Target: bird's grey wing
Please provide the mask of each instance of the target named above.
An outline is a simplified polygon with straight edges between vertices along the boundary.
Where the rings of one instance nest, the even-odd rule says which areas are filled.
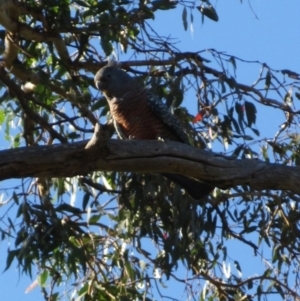
[[[152,111],[167,125],[178,138],[181,142],[188,144],[190,144],[188,137],[186,133],[183,129],[183,127],[179,119],[172,114],[169,109],[165,104],[161,102],[155,94],[148,90],[147,91],[147,102]]]

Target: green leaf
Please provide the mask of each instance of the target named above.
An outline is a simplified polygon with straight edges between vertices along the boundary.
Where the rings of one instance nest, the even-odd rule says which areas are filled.
[[[258,136],[260,136],[260,134],[259,130],[255,129],[256,128],[251,128],[252,131]]]
[[[241,273],[242,273],[242,272],[239,262],[235,260],[234,263],[237,270]]]
[[[82,300],[81,297],[82,297],[86,294],[87,294],[89,287],[89,283],[85,283],[83,287],[79,290],[78,295],[78,299],[76,300]]]
[[[279,154],[280,156],[284,156],[286,153],[286,151],[282,144],[271,142],[273,141],[267,141],[268,144],[272,147],[274,152]]]
[[[243,133],[244,133],[244,106],[242,105],[238,102],[235,105],[235,109],[238,115],[238,123]]]
[[[64,212],[64,211],[72,213],[77,215],[81,214],[81,210],[68,204],[64,203],[60,205],[56,208],[57,213],[58,212]]]
[[[75,131],[68,133],[67,137],[70,139],[74,139],[72,140],[80,138],[80,134]]]
[[[227,78],[227,77],[224,79],[227,84],[228,84],[231,89],[235,89],[236,87],[236,81],[233,77]]]
[[[283,69],[282,71],[281,69],[282,74],[284,74],[291,78],[299,80],[300,78],[300,74],[297,73],[293,71],[287,69]]]
[[[247,229],[243,229],[245,230],[241,232],[242,234],[242,232],[247,233],[251,233],[257,230],[257,226],[251,226],[249,227],[245,228]]]
[[[246,101],[245,102],[245,108],[248,124],[248,125],[250,128],[252,124],[255,124],[256,120],[256,115],[257,111],[255,105],[253,103]]]
[[[251,290],[253,287],[253,281],[250,279],[247,284],[248,289]]]
[[[243,135],[243,137],[242,135],[243,139],[248,140],[253,140],[253,137],[249,135]]]
[[[15,231],[15,227],[14,224],[10,218],[11,217],[8,217],[8,221],[11,229],[13,229],[13,231]]]
[[[6,266],[4,270],[4,271],[8,270],[11,265],[11,264],[15,257],[19,254],[19,250],[11,250],[13,251],[8,251],[8,254],[6,262]]]
[[[244,149],[244,145],[242,145],[244,144],[240,145],[234,150],[233,155],[234,156],[238,157],[242,149],[243,150]]]
[[[235,129],[238,134],[241,134],[240,128],[237,122],[234,118],[231,118],[231,121]]]
[[[230,62],[231,62],[235,70],[236,70],[236,62],[234,57],[232,55],[230,58]]]
[[[17,234],[17,236],[15,240],[15,245],[16,247],[25,240],[26,240],[27,236],[28,238],[28,233],[22,228]]]
[[[58,301],[59,299],[58,300],[59,294],[59,292],[55,292],[57,293],[52,293],[51,296],[51,301]]]
[[[98,222],[98,221],[101,217],[101,215],[94,215],[92,216],[91,216],[88,222],[90,224],[94,224]]]
[[[75,3],[80,6],[88,8],[89,7],[91,6],[89,4],[88,6],[88,1],[74,0],[74,4]]]
[[[154,0],[156,1],[152,1],[151,3],[153,7],[153,9],[167,10],[172,9],[176,7],[177,1],[163,0]]]
[[[202,5],[196,8],[202,13],[202,15],[207,17],[212,20],[217,22],[219,19],[219,18],[216,11],[211,5],[207,6]]]
[[[222,91],[221,89],[222,93],[222,94],[226,93],[226,87],[223,80],[222,82],[221,80]]]
[[[187,10],[185,6],[182,13],[182,19],[185,32],[186,31],[187,31],[188,26],[187,17]]]
[[[130,264],[126,259],[125,266],[126,270],[129,277],[131,281],[134,281],[135,279],[135,273]]]
[[[83,198],[82,204],[82,208],[85,212],[89,199],[90,199],[90,193],[88,192],[86,192]]]
[[[4,110],[0,110],[0,125],[2,125],[5,120],[5,114]]]
[[[282,288],[282,286],[276,283],[275,282],[274,287],[280,295],[282,298],[282,300],[286,299],[286,295]]]
[[[108,56],[112,53],[113,49],[112,43],[111,43],[109,39],[103,38],[101,38],[101,46],[106,55]]]
[[[13,193],[13,199],[16,204],[19,205],[19,199],[15,191]]]
[[[290,91],[288,91],[285,96],[284,99],[285,104],[289,105],[290,106],[291,106],[293,101],[292,92]]]
[[[268,90],[270,86],[271,82],[271,75],[269,71],[268,71],[266,75],[265,84],[265,89]]]
[[[20,145],[20,141],[21,135],[19,132],[18,134],[14,136],[13,141],[13,146],[14,148],[18,148]]]
[[[100,108],[107,106],[107,101],[105,97],[102,97],[92,105],[91,108],[92,111],[98,110]]]
[[[44,287],[46,282],[48,278],[49,273],[48,270],[43,270],[43,271],[40,275],[39,273],[38,279],[37,279],[40,286],[43,287]]]

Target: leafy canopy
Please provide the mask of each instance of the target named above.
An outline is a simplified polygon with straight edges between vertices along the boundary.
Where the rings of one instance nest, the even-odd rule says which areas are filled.
[[[216,188],[212,195],[201,202],[194,201],[177,186],[159,175],[96,171],[86,175],[67,178],[37,177],[4,182],[1,189],[2,204],[0,229],[2,240],[8,239],[13,242],[8,251],[6,269],[10,268],[13,261],[17,261],[20,271],[38,279],[45,300],[59,300],[66,297],[73,300],[175,300],[191,298],[202,300],[260,300],[262,296],[272,300],[276,294],[283,299],[299,299],[299,195],[286,190],[278,191],[266,190],[256,191],[246,186],[231,187],[226,190]],[[298,125],[299,74],[289,70],[275,70],[266,64],[246,61],[235,56],[211,49],[194,52],[181,52],[176,40],[162,36],[154,29],[157,12],[168,14],[171,9],[182,10],[182,26],[186,31],[191,23],[218,21],[218,13],[209,2],[159,0],[145,1],[112,0],[42,1],[24,1],[8,0],[1,3],[0,19],[3,54],[0,72],[0,108],[1,140],[8,149],[26,146],[25,152],[35,145],[67,144],[91,138],[95,124],[99,121],[104,124],[110,120],[106,101],[93,85],[93,74],[106,63],[106,57],[118,54],[121,67],[143,80],[182,121],[195,147],[208,147],[217,152],[224,151],[235,159],[258,159],[268,162],[294,166],[300,163]],[[274,108],[284,113],[285,120],[271,120],[274,127],[281,126],[275,136],[267,139],[260,134],[265,129],[257,127],[256,118],[262,112],[274,113]],[[262,263],[254,274],[242,274],[250,262],[239,261],[233,249],[256,256],[250,261]],[[238,80],[237,69],[246,70],[250,66],[257,69],[257,80],[252,84]],[[197,113],[186,107],[187,101],[197,105]],[[63,282],[69,289],[66,294],[59,288]],[[180,293],[172,293],[177,286]]]

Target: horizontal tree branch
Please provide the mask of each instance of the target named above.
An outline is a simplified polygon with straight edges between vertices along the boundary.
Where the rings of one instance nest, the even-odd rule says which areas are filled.
[[[166,172],[177,173],[192,177],[221,188],[232,187],[238,185],[248,185],[254,189],[261,190],[266,189],[289,190],[295,193],[300,193],[300,167],[294,167],[277,164],[266,163],[262,161],[246,159],[242,160],[217,154],[180,143],[174,142],[122,140],[107,140],[102,138],[97,143],[79,142],[72,144],[61,144],[49,146],[37,146],[6,150],[0,152],[0,180],[15,178],[36,177],[70,177],[78,175],[84,175],[94,171],[128,171],[142,173],[151,173]]]

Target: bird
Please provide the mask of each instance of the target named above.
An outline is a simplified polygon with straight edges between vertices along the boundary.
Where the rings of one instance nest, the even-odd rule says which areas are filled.
[[[149,140],[155,140],[160,139],[164,141],[170,140],[188,144],[190,144],[188,136],[184,130],[180,121],[158,97],[151,89],[147,88],[135,77],[130,76],[127,72],[115,64],[108,64],[100,69],[95,75],[94,80],[96,88],[102,92],[108,103],[113,121],[114,126],[118,136],[122,139]],[[166,173],[161,174],[176,183],[188,193],[194,200],[200,200],[209,194],[215,188],[210,185],[189,177],[178,174]]]

